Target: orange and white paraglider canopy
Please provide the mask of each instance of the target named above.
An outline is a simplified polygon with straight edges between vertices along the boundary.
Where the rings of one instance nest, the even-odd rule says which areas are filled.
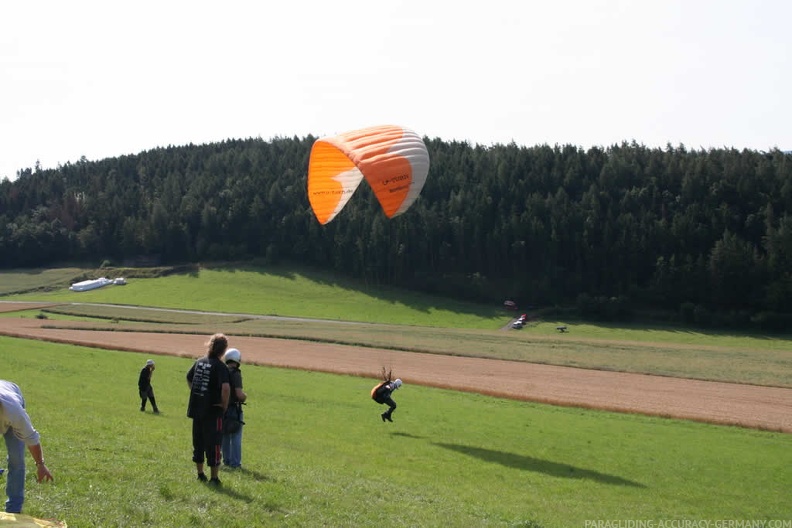
[[[414,132],[403,127],[387,125],[362,129],[319,139],[314,144],[311,151],[308,172],[308,195],[312,210],[321,224],[327,224],[342,210],[364,178],[368,182],[387,217],[392,218],[405,212],[417,198],[425,183],[429,167],[429,155],[423,140]]]

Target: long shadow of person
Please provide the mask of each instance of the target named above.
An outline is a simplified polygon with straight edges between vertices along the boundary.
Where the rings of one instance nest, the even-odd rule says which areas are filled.
[[[274,481],[275,479],[269,476],[254,470],[251,470],[245,467],[242,467],[234,471],[236,471],[247,476],[251,476],[254,480],[259,481]]]
[[[220,494],[225,495],[231,498],[238,499],[242,500],[246,502],[251,502],[254,500],[251,496],[243,494],[229,487],[227,483],[223,483],[223,485],[219,486],[207,486],[212,490]]]
[[[444,443],[434,443],[434,445],[486,461],[517,469],[543,473],[550,476],[577,479],[588,479],[607,484],[633,487],[646,488],[644,484],[613,475],[570,465],[513,453],[463,445]]]
[[[389,433],[393,436],[396,436],[414,439],[422,439],[425,437],[419,436],[418,436],[403,432],[393,432]]]

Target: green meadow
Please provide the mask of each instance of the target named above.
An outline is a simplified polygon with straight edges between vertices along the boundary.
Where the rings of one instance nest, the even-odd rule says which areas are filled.
[[[399,404],[392,424],[380,422],[380,408],[367,397],[373,379],[252,366],[242,367],[250,404],[246,406],[242,471],[222,471],[223,488],[218,491],[196,481],[191,457],[190,422],[185,416],[187,392],[184,376],[192,360],[159,356],[153,382],[162,414],[140,413],[136,387],[137,376],[147,358],[143,355],[0,337],[5,373],[22,386],[33,421],[41,433],[46,459],[57,480],[39,485],[29,473],[26,513],[64,520],[72,527],[187,526],[477,526],[570,527],[596,520],[747,519],[791,519],[789,492],[792,486],[792,435],[639,416],[555,407],[407,385],[394,396]]]
[[[277,267],[264,269],[250,266],[238,266],[222,268],[202,268],[198,272],[177,274],[150,279],[128,279],[129,284],[76,293],[68,290],[69,280],[61,280],[60,287],[50,282],[36,290],[36,279],[55,276],[52,270],[31,272],[22,270],[0,273],[0,300],[31,300],[91,302],[250,314],[275,315],[330,320],[369,322],[393,322],[399,324],[461,328],[495,328],[505,318],[502,306],[484,306],[472,303],[456,301],[390,288],[371,286],[318,271]],[[113,270],[97,270],[94,276],[117,277]]]
[[[544,527],[643,525],[692,526],[692,522],[777,520],[792,528],[792,435],[683,421],[536,404],[406,384],[394,397],[399,405],[392,424],[380,421],[381,408],[367,397],[375,379],[242,365],[250,404],[245,408],[243,471],[221,471],[222,489],[213,489],[196,481],[186,412],[189,359],[159,356],[153,382],[162,415],[139,412],[136,383],[146,355],[2,337],[3,378],[20,383],[56,482],[40,484],[28,473],[26,514],[68,521],[70,527],[297,526]],[[238,267],[148,279],[79,294],[67,290],[68,278],[42,288],[24,271],[0,275],[0,300],[31,300],[61,304],[57,308],[4,315],[45,316],[52,326],[78,319],[102,328],[260,335],[580,366],[792,387],[792,349],[788,338],[738,335],[635,326],[605,326],[573,321],[537,321],[522,331],[503,330],[511,318],[499,307],[486,307],[361,285],[313,273]],[[162,312],[153,307],[212,313]],[[556,325],[567,324],[571,332],[558,335]]]

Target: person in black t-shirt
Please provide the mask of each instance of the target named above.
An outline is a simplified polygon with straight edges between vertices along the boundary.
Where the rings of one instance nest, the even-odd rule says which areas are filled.
[[[204,471],[204,462],[209,466],[211,474],[210,484],[220,485],[219,472],[223,426],[223,417],[229,402],[230,390],[228,369],[221,359],[228,345],[226,336],[220,333],[213,335],[207,343],[207,355],[197,360],[188,372],[186,377],[190,392],[187,416],[193,420],[192,434],[193,446],[193,457],[200,481],[208,481]]]

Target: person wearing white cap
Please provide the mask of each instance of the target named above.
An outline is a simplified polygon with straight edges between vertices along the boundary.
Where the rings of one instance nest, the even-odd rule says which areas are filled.
[[[381,414],[381,418],[384,423],[386,421],[393,422],[392,415],[397,406],[391,395],[393,392],[402,386],[402,379],[396,379],[392,381],[386,380],[379,384],[372,389],[372,399],[379,404],[385,404],[389,407],[387,411]]]
[[[155,369],[155,362],[149,358],[140,373],[138,384],[139,391],[139,395],[141,399],[141,404],[140,411],[145,411],[147,401],[150,400],[154,413],[159,414],[159,410],[157,406],[152,385],[151,384],[151,378]]]
[[[224,432],[222,440],[222,457],[225,467],[232,469],[241,469],[242,449],[242,431],[244,424],[242,406],[247,401],[247,395],[243,388],[241,369],[241,352],[235,348],[228,348],[222,359],[227,365],[229,372],[230,394],[228,407],[223,421],[224,427]]]

